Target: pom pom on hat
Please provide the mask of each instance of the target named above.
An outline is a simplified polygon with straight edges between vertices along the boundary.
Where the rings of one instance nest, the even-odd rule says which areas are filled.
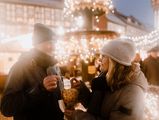
[[[36,23],[34,26],[33,37],[33,45],[36,45],[40,43],[53,40],[53,41],[57,38],[55,36],[57,35],[48,27],[40,23]]]
[[[136,48],[134,42],[131,40],[126,39],[122,40],[120,39],[116,39],[118,40],[113,40],[108,42],[108,43],[104,45],[100,52],[103,55],[105,55],[109,57],[115,61],[126,66],[130,66],[132,61],[133,61],[136,53]]]

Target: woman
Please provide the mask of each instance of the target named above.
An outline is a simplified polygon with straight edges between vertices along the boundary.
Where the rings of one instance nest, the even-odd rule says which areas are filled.
[[[146,80],[144,75],[141,71],[139,66],[137,64],[133,63],[132,62],[134,58],[135,54],[135,46],[133,42],[129,40],[112,40],[114,41],[109,41],[101,50],[102,59],[101,62],[101,70],[103,74],[97,78],[95,78],[92,82],[92,88],[93,88],[90,99],[88,104],[88,108],[87,112],[83,112],[79,110],[74,111],[73,114],[73,119],[76,120],[80,119],[81,120],[143,120],[144,118],[144,103],[145,91],[147,88],[147,80]]]

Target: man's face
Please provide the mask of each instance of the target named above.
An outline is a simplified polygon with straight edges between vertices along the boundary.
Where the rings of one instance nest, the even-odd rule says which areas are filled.
[[[47,41],[49,42],[44,43],[46,52],[48,55],[52,56],[55,49],[55,48],[54,44],[56,44],[51,41]]]
[[[43,52],[50,56],[52,56],[54,52],[55,47],[54,49],[55,42],[49,41],[45,41],[47,42],[42,42],[42,43],[37,45],[36,47],[42,51]]]

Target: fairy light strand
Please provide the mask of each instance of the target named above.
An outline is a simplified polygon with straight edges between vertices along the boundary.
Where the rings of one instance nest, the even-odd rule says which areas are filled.
[[[154,47],[158,44],[159,44],[159,30],[155,30],[150,33],[146,35],[142,36],[138,36],[134,37],[130,36],[125,36],[125,38],[132,39],[135,43],[137,47],[138,50],[145,50],[146,51]]]
[[[96,10],[97,9],[104,11],[106,14],[110,11],[113,11],[113,4],[112,0],[94,0],[96,1],[88,0],[65,0],[64,5],[65,3],[64,11],[65,15],[68,15],[73,14],[71,13],[77,10],[88,8],[88,9],[92,10],[92,12]]]

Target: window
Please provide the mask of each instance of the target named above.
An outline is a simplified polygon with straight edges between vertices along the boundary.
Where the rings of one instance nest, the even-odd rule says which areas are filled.
[[[5,15],[6,11],[6,5],[4,3],[0,3],[0,21],[5,21],[6,17],[6,13]]]
[[[23,22],[24,16],[23,17],[24,13],[24,9],[22,5],[16,5],[15,14],[16,12],[16,21],[19,22]]]

